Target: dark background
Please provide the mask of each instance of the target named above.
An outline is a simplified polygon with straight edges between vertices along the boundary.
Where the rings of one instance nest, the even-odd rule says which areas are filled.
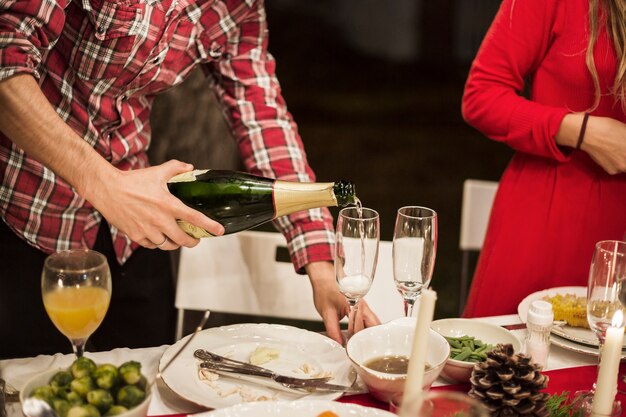
[[[438,293],[436,318],[458,316],[458,294],[460,282],[461,254],[458,246],[463,181],[467,178],[498,180],[512,153],[507,147],[489,140],[463,122],[460,109],[463,87],[471,61],[500,3],[496,0],[266,0],[270,32],[270,51],[277,60],[277,72],[288,107],[298,124],[310,162],[320,182],[347,178],[356,184],[357,194],[364,204],[381,212],[381,239],[391,240],[396,210],[403,205],[422,205],[435,209],[439,216],[439,237],[437,258],[432,286]],[[154,145],[151,151],[155,163],[174,156],[195,163],[197,167],[238,168],[238,161],[218,111],[214,110],[214,102],[201,75],[197,72],[185,83],[157,101],[154,111]]]

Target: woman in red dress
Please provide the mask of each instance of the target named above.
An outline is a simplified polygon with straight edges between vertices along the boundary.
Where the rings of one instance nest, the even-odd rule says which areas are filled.
[[[516,151],[500,182],[486,236],[474,277],[464,316],[471,317],[515,313],[519,302],[532,292],[559,286],[586,286],[591,257],[596,242],[607,239],[624,240],[626,228],[626,0],[504,0],[483,42],[470,71],[463,98],[463,115],[466,121],[492,139],[506,144]],[[522,96],[526,86],[529,98]]]

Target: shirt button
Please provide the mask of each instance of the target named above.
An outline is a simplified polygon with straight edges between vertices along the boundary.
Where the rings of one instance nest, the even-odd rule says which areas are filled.
[[[104,39],[105,35],[105,30],[103,27],[100,27],[96,28],[96,35],[95,35],[97,39],[102,40]]]

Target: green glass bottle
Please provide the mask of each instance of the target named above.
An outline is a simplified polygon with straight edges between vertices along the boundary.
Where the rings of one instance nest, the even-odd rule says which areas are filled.
[[[191,207],[202,212],[225,227],[225,234],[234,233],[252,228],[281,216],[287,215],[297,211],[326,206],[345,206],[357,203],[353,183],[346,181],[323,183],[308,183],[283,181],[230,170],[197,170],[174,176],[167,184],[170,192]],[[178,225],[190,235],[198,238],[213,236],[205,230],[180,220]]]

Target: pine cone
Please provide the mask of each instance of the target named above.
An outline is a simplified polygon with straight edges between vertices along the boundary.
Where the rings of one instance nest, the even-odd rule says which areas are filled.
[[[530,357],[522,354],[515,354],[511,344],[499,344],[496,348],[487,354],[487,359],[474,365],[470,381],[472,385],[469,395],[483,402],[491,412],[492,417],[525,416],[547,417],[550,413],[545,404],[550,395],[539,391],[547,387],[548,377],[540,372],[541,368],[538,364],[532,363]]]

